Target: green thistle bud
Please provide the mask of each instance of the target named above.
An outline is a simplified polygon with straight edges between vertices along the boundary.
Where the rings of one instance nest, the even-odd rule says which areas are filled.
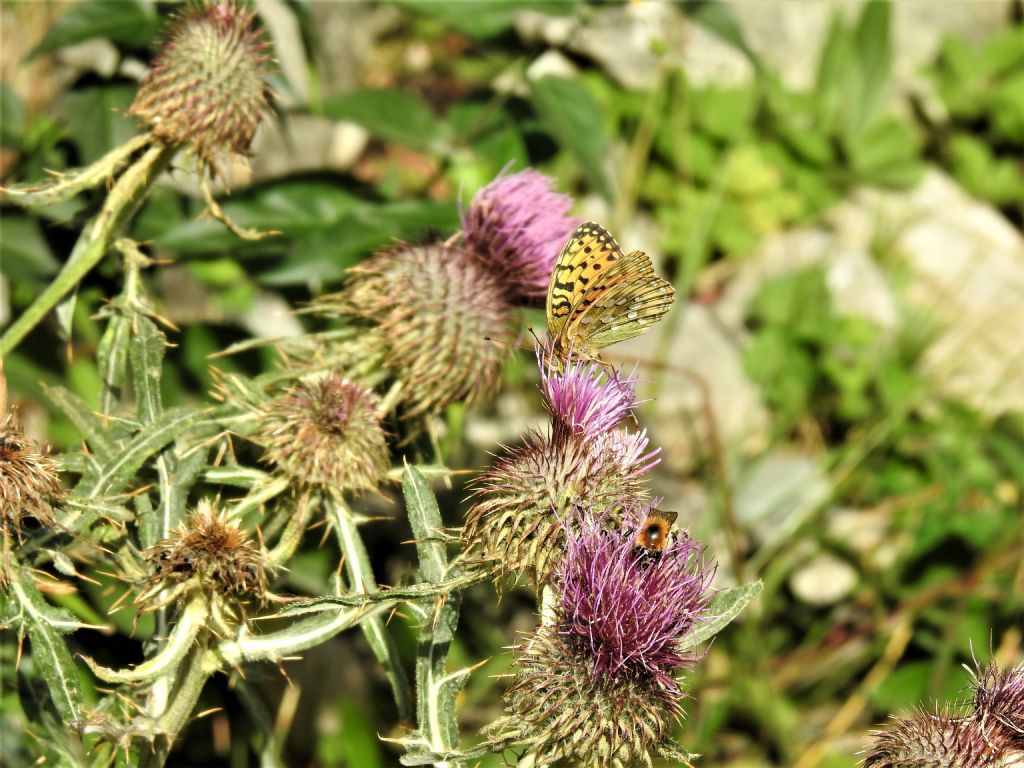
[[[376,327],[376,336],[386,349],[386,364],[401,382],[409,417],[437,411],[454,402],[477,402],[494,393],[512,346],[502,341],[511,335],[512,315],[509,299],[498,278],[477,263],[465,250],[441,244],[419,246],[403,246],[379,253],[350,271],[348,282],[340,293],[323,298],[316,304],[323,313],[338,313],[363,320]]]
[[[45,526],[56,525],[51,504],[63,498],[64,490],[59,479],[56,465],[50,458],[35,451],[34,444],[21,434],[12,418],[8,417],[5,422],[0,422],[0,524],[6,529],[9,524],[16,532],[20,532],[23,519],[31,516]]]
[[[265,601],[267,581],[263,559],[259,549],[239,526],[225,515],[219,513],[210,501],[202,500],[184,525],[172,531],[168,537],[148,548],[144,554],[152,572],[146,588],[135,602],[144,603],[165,589],[176,595],[187,595],[189,591],[182,586],[193,584],[204,592],[236,604],[254,600],[260,603]]]
[[[234,2],[220,1],[191,7],[176,17],[155,58],[152,69],[141,85],[129,113],[138,116],[158,138],[172,145],[188,145],[208,165],[213,166],[217,155],[227,152],[245,153],[268,109],[269,91],[265,78],[270,69],[269,43],[262,31],[253,25],[254,15]]]
[[[640,764],[651,766],[653,750],[669,736],[673,723],[682,717],[679,692],[666,688],[656,677],[626,674],[595,674],[591,658],[579,644],[570,643],[553,627],[543,627],[531,638],[525,651],[517,660],[516,680],[505,696],[506,715],[487,727],[488,735],[495,739],[509,739],[529,745],[527,754],[538,766],[563,765],[596,765],[618,768]]]
[[[302,486],[316,486],[339,492],[343,490],[368,490],[376,488],[390,464],[379,399],[363,385],[331,373],[316,381],[300,381],[263,407],[259,425],[252,439],[264,446],[266,460],[278,467]]]

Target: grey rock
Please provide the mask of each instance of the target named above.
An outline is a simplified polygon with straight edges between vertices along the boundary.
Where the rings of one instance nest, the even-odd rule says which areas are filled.
[[[789,582],[791,590],[797,598],[810,605],[821,606],[833,605],[849,595],[859,581],[859,574],[851,564],[830,553],[825,552],[816,555],[799,567],[791,574]]]

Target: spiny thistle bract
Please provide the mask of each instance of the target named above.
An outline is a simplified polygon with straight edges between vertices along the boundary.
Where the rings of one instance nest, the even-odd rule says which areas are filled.
[[[976,716],[985,722],[993,721],[998,723],[1009,731],[1017,748],[1024,750],[1024,663],[1004,670],[999,668],[993,661],[983,670],[977,670],[973,705]]]
[[[189,516],[185,524],[171,532],[168,537],[145,550],[144,555],[152,570],[147,585],[136,601],[140,606],[164,590],[179,591],[175,589],[190,582],[209,594],[225,599],[230,603],[265,602],[267,579],[262,554],[245,531],[223,514],[208,500],[202,500]]]
[[[374,337],[386,348],[385,363],[402,383],[407,418],[435,412],[450,404],[462,401],[474,404],[496,392],[503,369],[513,347],[507,342],[512,334],[513,315],[507,291],[500,279],[477,263],[464,249],[443,244],[420,245],[404,245],[375,254],[367,261],[351,269],[342,292],[319,299],[314,306],[323,313],[336,313],[364,320],[377,330]]]
[[[563,430],[556,429],[550,434],[530,433],[522,446],[508,450],[492,467],[473,483],[475,502],[467,514],[461,537],[467,549],[476,550],[482,559],[493,561],[500,574],[529,572],[537,584],[547,580],[563,550],[566,524],[572,525],[582,510],[604,510],[623,499],[639,502],[648,497],[642,477],[655,463],[656,451],[644,452],[648,438],[642,433],[629,433],[620,428],[588,441],[577,440]],[[624,444],[642,448],[639,453],[616,451],[615,447]],[[618,514],[613,512],[606,517],[609,525],[617,523]]]
[[[517,662],[514,681],[506,695],[506,715],[487,728],[492,737],[510,737],[524,742],[538,765],[594,765],[611,766],[650,765],[659,745],[667,738],[674,722],[683,717],[683,693],[673,674],[696,658],[683,647],[684,638],[707,607],[711,571],[704,567],[700,547],[689,539],[677,538],[655,559],[635,549],[634,536],[643,514],[639,509],[626,514],[626,528],[612,533],[592,517],[586,521],[579,532],[567,531],[568,546],[552,583],[559,596],[553,621],[529,637]]]
[[[993,661],[983,670],[979,667],[974,673],[975,681],[971,709],[968,713],[940,712],[931,714],[923,712],[909,719],[898,718],[892,728],[874,733],[871,747],[863,763],[864,768],[929,768],[934,765],[949,768],[1024,768],[1024,664],[1002,671]]]
[[[1009,746],[1003,732],[988,733],[977,719],[952,717],[947,714],[922,714],[909,719],[898,719],[893,729],[877,733],[869,755],[864,761],[864,768],[932,768],[939,765],[945,768],[1008,768],[1013,764],[1002,761]]]
[[[270,91],[265,79],[271,70],[270,44],[265,34],[254,23],[255,15],[233,0],[192,4],[174,19],[154,59],[152,70],[143,81],[128,112],[140,118],[159,139],[173,146],[189,145],[207,166],[213,167],[218,155],[226,152],[245,153],[268,109]]]
[[[263,406],[253,439],[264,447],[264,460],[275,465],[302,486],[314,486],[335,492],[371,490],[377,487],[388,467],[389,457],[379,398],[363,385],[343,378],[332,372],[317,380],[297,382],[278,397]]]
[[[0,522],[6,532],[8,524],[16,533],[20,533],[24,518],[33,517],[46,527],[56,523],[51,505],[64,497],[64,490],[59,478],[56,464],[52,459],[35,451],[34,444],[23,436],[12,418],[0,416],[0,493]]]
[[[547,294],[549,280],[557,256],[562,246],[576,228],[578,221],[568,214],[574,204],[570,197],[553,191],[554,180],[531,169],[509,175],[501,175],[477,192],[462,219],[462,229],[468,249],[487,269],[499,276],[512,295],[514,303],[530,306],[542,304]]]

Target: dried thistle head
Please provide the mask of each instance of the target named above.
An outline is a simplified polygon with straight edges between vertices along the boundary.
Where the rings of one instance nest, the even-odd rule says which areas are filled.
[[[334,492],[370,490],[377,487],[388,468],[389,456],[382,421],[381,405],[377,396],[361,384],[343,378],[332,372],[319,379],[297,382],[278,397],[263,406],[253,439],[265,448],[264,459],[276,466],[304,487],[315,486]]]
[[[154,59],[152,70],[143,81],[128,112],[140,118],[158,138],[174,146],[189,146],[208,166],[215,167],[216,158],[225,152],[246,153],[259,126],[268,111],[270,90],[265,78],[271,71],[270,43],[263,31],[254,24],[256,15],[235,0],[210,0],[191,4],[174,19]]]
[[[176,588],[189,583],[230,603],[239,604],[251,601],[263,603],[266,597],[267,581],[264,560],[259,549],[240,526],[218,511],[212,502],[203,499],[189,516],[184,525],[172,531],[168,537],[146,549],[144,555],[153,572],[137,602],[144,602],[166,589],[176,592]]]
[[[554,191],[554,180],[538,172],[529,169],[510,175],[500,175],[476,194],[462,220],[463,233],[468,249],[485,268],[499,276],[516,304],[540,306],[545,299],[552,270],[560,249],[578,225],[578,220],[568,215],[574,203],[570,197]]]
[[[45,526],[56,525],[52,504],[61,500],[66,495],[58,475],[57,465],[52,459],[36,451],[34,443],[23,436],[11,416],[7,416],[0,424],[0,523],[6,530],[8,526],[16,532],[20,532],[23,520],[31,516]]]
[[[401,382],[407,417],[436,412],[455,402],[477,402],[495,393],[512,347],[505,341],[511,335],[513,316],[508,294],[500,280],[475,261],[466,250],[442,244],[417,246],[405,245],[378,253],[352,270],[342,292],[320,299],[316,306],[323,313],[337,313],[364,321],[374,330],[372,338],[385,348],[385,364]]]

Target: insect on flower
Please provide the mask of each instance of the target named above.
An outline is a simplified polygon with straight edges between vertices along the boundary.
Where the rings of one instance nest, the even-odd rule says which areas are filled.
[[[555,348],[565,355],[572,348],[582,355],[592,357],[601,348],[639,335],[668,311],[674,301],[674,290],[670,283],[655,274],[650,257],[638,249],[625,255],[608,231],[594,222],[585,222],[576,230],[562,249],[552,272],[547,296],[546,311],[549,335]]]
[[[638,531],[634,540],[634,544],[637,549],[642,550],[646,556],[660,556],[671,540],[671,529],[678,516],[678,512],[656,509],[651,509]]]

